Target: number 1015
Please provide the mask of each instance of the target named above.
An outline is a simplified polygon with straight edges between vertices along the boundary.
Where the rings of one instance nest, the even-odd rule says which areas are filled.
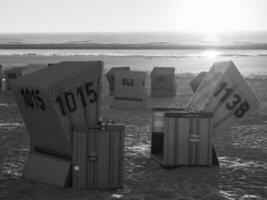
[[[87,107],[87,103],[92,104],[96,103],[98,99],[98,95],[96,91],[92,88],[93,84],[94,83],[90,82],[85,84],[85,94],[81,86],[75,89],[75,91],[65,92],[61,95],[56,97],[55,101],[59,107],[61,111],[61,113],[64,117],[66,115],[67,111],[71,113],[76,111],[78,106],[77,104],[76,97],[81,102],[83,107]],[[86,96],[89,97],[89,102],[86,101]],[[66,107],[65,105],[66,102]]]

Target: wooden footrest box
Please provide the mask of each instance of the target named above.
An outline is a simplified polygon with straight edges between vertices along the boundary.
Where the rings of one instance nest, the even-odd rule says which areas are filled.
[[[211,137],[213,133],[213,114],[211,113],[198,112],[174,111],[167,111],[164,115],[164,129],[162,133],[158,132],[152,133],[152,143],[151,156],[164,167],[192,166],[207,166],[218,165],[218,161],[214,150],[211,141]]]
[[[73,127],[73,161],[72,180],[72,184],[73,188],[82,190],[91,189],[114,189],[122,187],[124,168],[124,125],[109,124],[103,127],[88,125],[77,125]]]

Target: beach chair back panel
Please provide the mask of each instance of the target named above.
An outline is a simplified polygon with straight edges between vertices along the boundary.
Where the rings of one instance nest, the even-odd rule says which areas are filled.
[[[211,137],[213,130],[212,113],[191,113],[167,112],[165,115],[165,125],[164,144],[163,161],[164,165],[174,166],[185,165],[195,166],[202,165],[207,166],[212,165],[212,150]]]
[[[71,121],[72,124],[77,123],[84,123],[93,124],[97,123],[100,117],[101,107],[101,91],[102,87],[101,78],[95,78],[94,80],[88,81],[84,83],[79,83],[70,87],[64,87],[64,89],[61,93],[57,90],[51,94],[52,98],[55,99],[54,103],[56,103],[57,110],[62,117],[66,119]]]
[[[146,76],[146,72],[132,71],[126,72],[128,71],[122,71],[120,72],[116,72],[115,75],[115,93],[114,97],[115,99],[132,100],[141,100],[145,98],[146,98],[146,91],[145,86]]]
[[[207,72],[202,72],[198,74],[190,83],[191,88],[194,93],[195,93],[195,92],[202,82],[207,74]]]
[[[130,67],[114,67],[110,69],[107,74],[106,73],[107,79],[109,84],[110,96],[113,96],[114,95],[115,87],[115,72],[124,71],[130,71]]]
[[[236,123],[242,119],[250,114],[258,108],[259,102],[257,98],[253,92],[244,79],[238,71],[232,61],[228,62],[215,63],[195,93],[186,109],[193,110],[210,112],[214,112],[214,118],[215,132],[224,130],[226,128]]]
[[[36,72],[23,76],[14,82],[14,95],[21,112],[31,139],[32,146],[63,154],[71,154],[71,128],[73,123],[84,123],[93,124],[99,121],[101,104],[100,98],[101,85],[100,78],[102,74],[103,65],[101,61],[92,61],[88,62],[63,62]]]
[[[103,129],[89,129],[84,126],[84,129],[74,127],[73,142],[73,188],[84,190],[85,189],[114,189],[122,187],[124,168],[124,125],[108,125]]]
[[[21,68],[19,67],[15,67],[17,68],[13,68],[5,71],[5,75],[6,87],[7,90],[12,90],[13,86],[13,81],[23,75],[21,73],[23,68],[21,66]]]
[[[47,67],[47,65],[39,65],[35,64],[31,64],[29,65],[24,68],[23,69],[21,73],[22,73],[22,76],[32,73],[38,71]]]
[[[175,68],[165,67],[156,67],[152,70],[151,75],[151,96],[154,97],[172,97],[176,95],[176,83],[175,72]]]

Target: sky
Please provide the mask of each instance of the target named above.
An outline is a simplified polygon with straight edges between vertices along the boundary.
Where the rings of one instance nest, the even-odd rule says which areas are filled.
[[[0,0],[0,32],[92,32],[142,32],[165,31],[182,31],[205,32],[215,32],[236,31],[249,30],[247,31],[267,30],[267,0]]]

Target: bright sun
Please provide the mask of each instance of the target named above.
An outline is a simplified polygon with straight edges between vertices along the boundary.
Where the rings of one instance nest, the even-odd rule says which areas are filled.
[[[222,32],[230,30],[238,30],[246,25],[246,21],[248,8],[242,5],[242,0],[182,0],[180,4],[178,5],[179,9],[179,13],[177,13],[177,21],[182,19],[182,23],[178,23],[183,29],[191,31],[205,32],[210,34],[216,35],[216,33]]]
[[[212,50],[207,50],[209,51],[204,51],[202,54],[203,56],[209,59],[214,59],[218,57],[221,53],[220,51]]]

